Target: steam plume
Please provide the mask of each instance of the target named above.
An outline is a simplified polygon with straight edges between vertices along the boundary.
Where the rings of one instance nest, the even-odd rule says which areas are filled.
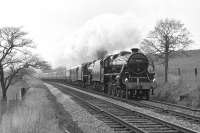
[[[88,21],[70,40],[70,42],[68,39],[67,45],[64,56],[66,61],[65,61],[67,66],[71,66],[85,62],[91,61],[95,59],[103,57],[106,54],[112,51],[119,50],[123,50],[128,48],[137,47],[140,40],[140,34],[136,20],[133,16],[129,15],[123,15],[119,16],[117,15],[109,14],[107,15],[102,15],[94,18]]]
[[[102,59],[101,58],[105,57],[105,56],[108,52],[106,49],[102,48],[103,49],[98,49],[96,52],[96,56],[94,56],[98,59]]]

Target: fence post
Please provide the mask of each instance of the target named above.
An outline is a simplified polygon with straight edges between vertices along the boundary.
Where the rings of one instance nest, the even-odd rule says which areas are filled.
[[[178,68],[178,76],[181,76],[181,70],[182,69]]]
[[[198,73],[197,68],[195,68],[195,81],[197,79],[197,75]]]

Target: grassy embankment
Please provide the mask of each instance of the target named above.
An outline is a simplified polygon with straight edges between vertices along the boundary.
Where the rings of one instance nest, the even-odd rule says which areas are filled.
[[[61,131],[58,124],[58,119],[57,121],[55,110],[52,105],[52,104],[48,98],[48,91],[45,89],[41,89],[45,87],[38,81],[33,79],[28,78],[28,82],[29,84],[32,88],[28,90],[24,100],[20,102],[18,101],[16,105],[11,108],[9,106],[3,115],[0,124],[0,132],[3,133],[60,133]]]
[[[169,83],[165,84],[163,83],[164,79],[164,69],[163,65],[156,65],[156,76],[158,83],[158,87],[155,91],[155,98],[160,100],[167,101],[184,105],[196,107],[200,107],[200,50],[196,51],[192,51],[188,52],[189,56],[178,57],[171,59],[170,58],[169,67]],[[196,78],[195,75],[194,68],[198,68],[198,73]],[[182,69],[181,70],[181,75],[178,74],[178,68]]]

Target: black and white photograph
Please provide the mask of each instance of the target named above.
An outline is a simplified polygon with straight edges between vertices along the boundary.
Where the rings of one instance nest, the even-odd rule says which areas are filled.
[[[0,133],[200,133],[200,11],[200,0],[0,0],[0,122]]]

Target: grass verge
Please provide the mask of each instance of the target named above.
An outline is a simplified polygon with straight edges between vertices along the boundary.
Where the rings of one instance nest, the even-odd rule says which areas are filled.
[[[72,116],[66,111],[65,110],[62,104],[58,103],[55,96],[51,94],[52,93],[48,90],[49,92],[47,98],[48,96],[48,98],[51,102],[52,106],[55,110],[56,114],[56,118],[58,119],[60,129],[64,130],[63,131],[67,129],[69,132],[74,133],[83,133],[81,129],[78,126],[77,122],[73,121]]]
[[[52,106],[51,101],[48,99],[47,94],[48,96],[48,92],[46,89],[42,88],[30,88],[26,95],[24,100],[19,104],[17,104],[13,110],[8,110],[3,114],[1,123],[0,124],[0,132],[3,133],[62,133],[61,129],[59,127],[59,122],[57,118],[56,119],[56,114],[55,110]],[[35,83],[31,84],[37,86],[38,82],[34,81]]]

